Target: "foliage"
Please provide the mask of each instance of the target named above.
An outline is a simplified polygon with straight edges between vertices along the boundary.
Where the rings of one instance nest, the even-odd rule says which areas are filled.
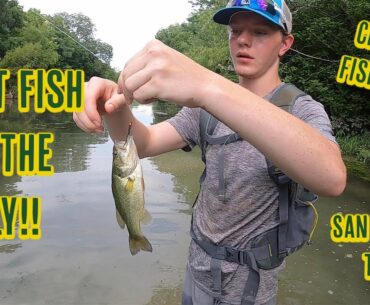
[[[225,28],[212,21],[212,16],[216,10],[223,6],[225,1],[217,0],[205,0],[201,1],[191,1],[194,11],[185,23],[182,24],[172,25],[168,28],[162,30],[157,33],[156,38],[179,51],[187,55],[204,66],[231,79],[236,80],[235,73],[234,75],[228,49],[227,32]]]
[[[337,136],[337,140],[341,148],[343,154],[349,156],[354,156],[357,160],[366,164],[370,165],[370,133],[367,132],[362,135],[358,135],[349,137],[344,136]]]
[[[2,65],[8,68],[12,71],[16,72],[19,68],[47,68],[55,64],[59,55],[54,51],[50,49],[45,49],[41,43],[35,43],[27,43],[8,52],[2,61]]]
[[[112,58],[113,52],[110,45],[95,38],[95,26],[89,17],[79,14],[58,13],[53,16],[43,15],[39,10],[31,9],[25,13],[15,0],[0,0],[0,68],[10,69],[12,75],[7,84],[7,92],[16,95],[17,85],[16,72],[22,68],[32,68],[49,69],[53,68],[66,69],[84,69],[86,80],[94,75],[114,80],[118,78],[117,72],[112,69],[109,64]],[[13,128],[26,131],[33,126],[43,122],[49,124],[73,121],[70,113],[61,113],[57,115],[51,113],[37,114],[31,112],[26,115],[19,114],[13,109],[0,115],[1,130],[7,130]]]
[[[288,1],[293,15],[293,33],[295,37],[294,50],[327,60],[325,61],[304,56],[294,51],[289,52],[283,59],[280,72],[284,81],[294,83],[324,105],[332,120],[337,133],[346,135],[362,133],[369,129],[370,102],[370,91],[368,90],[336,83],[336,76],[341,56],[346,55],[369,59],[368,51],[356,49],[353,42],[358,22],[364,19],[370,20],[370,2],[366,0],[345,0],[329,1],[313,0],[308,2],[304,0],[294,0]],[[206,67],[232,80],[236,81],[228,51],[228,44],[225,28],[212,22],[212,16],[216,10],[225,5],[226,1],[222,0],[192,0],[193,12],[185,23],[173,25],[158,32],[156,37],[170,46],[189,56]]]
[[[153,103],[153,124],[156,124],[161,122],[174,116],[178,113],[181,108],[175,104],[171,104],[167,102],[159,100],[158,100]]]
[[[112,75],[112,70],[109,65],[113,55],[113,51],[111,46],[101,41],[94,38],[95,26],[90,19],[90,18],[81,14],[68,14],[64,12],[56,14],[50,18],[51,22],[57,29],[55,37],[58,48],[58,52],[61,56],[55,67],[82,69],[85,71],[86,77],[88,79],[93,76],[98,76],[110,78]]]
[[[41,68],[46,69],[55,65],[58,59],[58,54],[56,50],[57,46],[53,40],[54,30],[34,15],[40,13],[36,10],[33,9],[28,12],[23,14],[23,27],[19,29],[18,35],[9,39],[14,47],[6,53],[0,64],[9,69],[14,77],[19,68]]]
[[[339,67],[339,61],[342,55],[347,55],[369,59],[368,51],[355,48],[353,43],[357,25],[363,19],[370,20],[370,2],[366,0],[353,0],[321,1],[315,0],[308,3],[304,0],[294,0],[289,3],[293,16],[293,29],[295,38],[294,49],[330,61],[324,61],[305,57],[292,51],[284,59],[281,72],[285,80],[294,83],[310,94],[316,99],[323,103],[333,122],[336,133],[348,135],[362,133],[370,128],[369,116],[370,112],[370,91],[368,90],[337,83],[335,78]]]
[[[23,13],[21,8],[16,1],[12,0],[0,0],[0,21],[1,19],[0,28],[0,59],[3,58],[7,50],[11,48],[11,43],[10,38],[16,36],[19,30],[23,25]]]
[[[295,37],[294,49],[315,57],[326,59],[327,61],[306,57],[294,51],[289,52],[283,59],[281,67],[281,75],[284,81],[293,83],[310,94],[324,105],[331,118],[337,135],[342,137],[364,133],[370,129],[370,90],[339,84],[335,81],[341,55],[348,55],[369,59],[369,51],[356,49],[353,42],[357,25],[360,20],[370,20],[370,2],[366,0],[342,0],[332,1],[310,0],[288,0],[293,16],[293,33]],[[9,68],[13,73],[21,67],[38,68],[72,68],[85,70],[87,79],[94,75],[116,80],[118,75],[109,65],[112,58],[112,47],[95,38],[95,26],[89,18],[81,14],[58,13],[52,16],[44,15],[34,9],[24,12],[16,0],[0,0],[0,68]],[[212,19],[214,12],[225,5],[226,0],[189,0],[194,10],[185,23],[172,25],[159,31],[156,37],[172,47],[189,56],[204,66],[233,80],[237,80],[231,62],[228,49],[227,33],[225,27],[214,23]],[[10,80],[8,84],[14,86]]]
[[[113,55],[112,47],[108,44],[94,37],[95,33],[95,26],[89,17],[79,14],[58,13],[53,16],[42,15],[40,11],[34,9],[24,12],[15,0],[0,0],[0,68],[9,68],[14,75],[19,68],[40,68],[49,69],[53,68],[68,69],[84,69],[87,80],[94,75],[115,80],[118,78],[117,72],[110,67],[110,62]],[[15,89],[15,82],[14,77],[7,83],[13,92]]]

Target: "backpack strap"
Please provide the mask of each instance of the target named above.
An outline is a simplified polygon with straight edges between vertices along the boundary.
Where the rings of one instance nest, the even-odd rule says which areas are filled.
[[[248,264],[250,271],[243,293],[242,300],[242,305],[254,305],[259,285],[260,276],[259,271],[262,265],[256,263],[267,259],[274,260],[274,266],[279,265],[288,254],[286,240],[288,225],[288,218],[289,196],[294,186],[298,186],[290,180],[291,179],[278,169],[270,160],[266,159],[267,167],[270,178],[276,183],[279,188],[279,224],[276,230],[271,231],[264,234],[263,242],[257,247],[247,250],[241,250],[219,246],[208,241],[200,240],[196,238],[193,229],[193,218],[191,226],[191,237],[200,247],[212,257],[211,262],[211,272],[213,280],[213,290],[216,295],[216,300],[220,300],[222,291],[221,282],[221,262],[224,260],[235,262],[239,264]],[[208,144],[222,144],[229,143],[242,139],[238,134],[232,134],[219,138],[211,137],[218,123],[217,119],[202,109],[200,111],[200,141],[202,152],[202,159],[206,165],[206,151]],[[290,84],[284,84],[270,97],[270,102],[286,111],[291,112],[297,98],[307,94]],[[219,177],[223,176],[223,161],[224,147],[220,150],[219,157]],[[206,175],[206,169],[205,169],[200,180],[202,184]],[[219,178],[219,193],[221,183]]]
[[[200,178],[200,184],[203,182],[206,176],[206,150],[208,145],[208,141],[206,139],[206,135],[208,134],[212,135],[218,123],[218,120],[212,115],[201,108],[200,111],[200,146],[202,154],[202,161],[204,162],[205,166],[205,167],[202,174]]]
[[[274,92],[272,96],[269,100],[271,103],[280,108],[290,113],[292,112],[292,109],[296,101],[299,97],[307,95],[306,93],[302,91],[292,84],[284,84]]]
[[[208,143],[206,141],[206,136],[207,130],[210,135],[212,135],[217,125],[218,121],[214,116],[204,110],[204,109],[200,108],[200,141],[202,153],[202,160],[205,164],[206,162],[206,156],[205,158],[206,148]]]
[[[287,250],[287,243],[286,239],[288,227],[288,219],[289,195],[297,185],[286,175],[269,160],[266,158],[267,167],[270,178],[275,182],[279,189],[279,196],[278,200],[279,204],[279,229],[278,233],[279,237],[278,240],[279,258],[282,258],[288,255]],[[291,84],[284,84],[274,93],[270,99],[270,102],[289,113],[292,113],[293,106],[298,98],[307,94]]]
[[[205,164],[206,162],[206,151],[208,144],[214,145],[217,144],[224,144],[227,139],[227,143],[228,144],[232,142],[240,140],[240,136],[236,133],[217,138],[213,137],[212,136],[217,125],[219,121],[212,115],[201,108],[200,111],[200,141],[202,153],[202,159]],[[306,95],[305,93],[293,85],[291,84],[284,84],[275,92],[270,99],[270,102],[282,109],[287,111],[291,113],[293,105],[298,97]]]
[[[241,305],[254,305],[258,290],[260,278],[259,267],[256,259],[262,260],[267,259],[271,256],[271,249],[274,249],[267,243],[262,244],[249,249],[240,250],[235,248],[224,246],[220,246],[205,240],[196,239],[193,229],[193,220],[192,218],[190,233],[192,238],[197,244],[200,247],[211,257],[210,267],[213,281],[212,288],[215,300],[220,302],[222,291],[222,278],[221,265],[222,261],[226,261],[236,263],[240,265],[248,265],[250,269],[248,278],[245,286]],[[215,304],[219,304],[216,301]]]
[[[225,150],[224,146],[231,143],[238,141],[242,139],[239,134],[233,133],[226,135],[218,137],[212,136],[217,125],[219,121],[215,117],[204,110],[200,108],[200,141],[202,153],[202,159],[205,164],[204,170],[200,178],[200,183],[202,183],[206,176],[206,151],[208,145],[222,145],[217,157],[218,159],[218,178],[219,182],[218,191],[218,196],[221,201],[225,204],[225,194],[226,190],[224,176],[224,158]]]

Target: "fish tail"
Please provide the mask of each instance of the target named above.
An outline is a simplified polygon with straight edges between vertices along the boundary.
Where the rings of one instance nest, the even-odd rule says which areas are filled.
[[[130,251],[132,255],[136,255],[140,250],[151,252],[152,252],[152,247],[150,243],[145,236],[139,236],[135,237],[129,237],[129,245]]]

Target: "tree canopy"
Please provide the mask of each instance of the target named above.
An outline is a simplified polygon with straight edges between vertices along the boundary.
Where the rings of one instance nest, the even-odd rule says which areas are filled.
[[[293,49],[283,58],[280,71],[282,79],[286,82],[294,83],[324,105],[332,120],[337,132],[345,134],[361,133],[370,129],[370,91],[368,90],[337,83],[336,78],[341,56],[346,55],[369,59],[369,51],[357,49],[354,45],[354,40],[357,24],[362,20],[370,20],[370,2],[366,0],[344,0],[328,1],[314,0],[310,1],[302,0],[287,1],[293,16],[293,32],[295,39]],[[227,36],[225,27],[214,23],[211,18],[215,11],[225,5],[226,0],[192,0],[193,12],[185,23],[173,25],[159,31],[155,37],[172,47],[184,53],[206,67],[232,80],[236,80],[229,54]]]
[[[357,49],[354,45],[354,37],[358,23],[362,20],[370,20],[370,0],[340,0],[332,1],[310,0],[287,0],[293,14],[293,33],[295,37],[293,48],[282,60],[280,73],[283,81],[294,83],[324,105],[331,118],[336,131],[345,135],[365,132],[370,129],[370,90],[363,89],[335,82],[341,56],[348,55],[369,60],[369,51]],[[87,79],[94,75],[116,80],[118,75],[109,65],[112,58],[113,51],[111,46],[95,37],[95,25],[88,17],[81,14],[70,14],[63,12],[51,16],[34,9],[25,12],[16,0],[0,0],[0,68],[8,68],[14,73],[20,68],[37,68],[84,69]],[[212,17],[214,12],[225,5],[226,0],[189,0],[193,9],[186,22],[172,25],[159,31],[156,37],[168,45],[189,56],[204,66],[232,80],[237,81],[229,54],[227,34],[226,28],[213,22]],[[9,85],[15,87],[10,80]]]
[[[20,29],[23,25],[23,12],[21,8],[16,1],[12,0],[0,0],[0,21],[1,19],[0,27],[0,58],[4,57],[6,51],[12,47],[11,42],[11,38],[17,35]]]
[[[58,13],[52,16],[42,14],[38,9],[31,9],[25,12],[16,0],[0,0],[0,67],[10,69],[13,75],[19,68],[41,68],[48,69],[52,68],[69,69],[84,69],[87,80],[94,75],[116,80],[118,76],[116,72],[109,66],[113,55],[113,47],[95,37],[95,26],[88,16],[81,14],[69,14],[64,12]],[[8,83],[14,87],[12,81]]]

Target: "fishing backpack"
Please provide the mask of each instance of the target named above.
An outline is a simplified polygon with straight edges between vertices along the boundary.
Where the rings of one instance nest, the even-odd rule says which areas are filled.
[[[260,269],[269,270],[277,267],[283,262],[285,257],[299,249],[304,245],[310,243],[313,231],[316,225],[318,216],[313,203],[317,201],[317,196],[302,186],[294,182],[270,161],[266,158],[267,169],[269,176],[275,183],[279,190],[278,204],[279,208],[279,224],[272,229],[254,238],[251,242],[251,247],[247,249],[238,249],[230,247],[217,245],[207,240],[196,238],[191,225],[191,237],[203,250],[211,256],[211,271],[213,282],[212,290],[215,296],[215,303],[220,302],[221,294],[221,264],[223,260],[249,266],[249,273],[242,297],[241,305],[254,305],[258,290],[260,277],[259,273]],[[224,167],[224,146],[230,143],[243,140],[237,132],[219,138],[212,135],[219,121],[201,108],[200,117],[200,141],[202,153],[202,160],[206,165],[206,150],[208,145],[222,145],[218,154],[219,178],[218,196],[221,201],[225,203],[225,184],[223,175]],[[270,98],[271,103],[290,113],[298,97],[307,95],[292,84],[284,84]],[[200,180],[202,184],[206,176],[206,166]]]

